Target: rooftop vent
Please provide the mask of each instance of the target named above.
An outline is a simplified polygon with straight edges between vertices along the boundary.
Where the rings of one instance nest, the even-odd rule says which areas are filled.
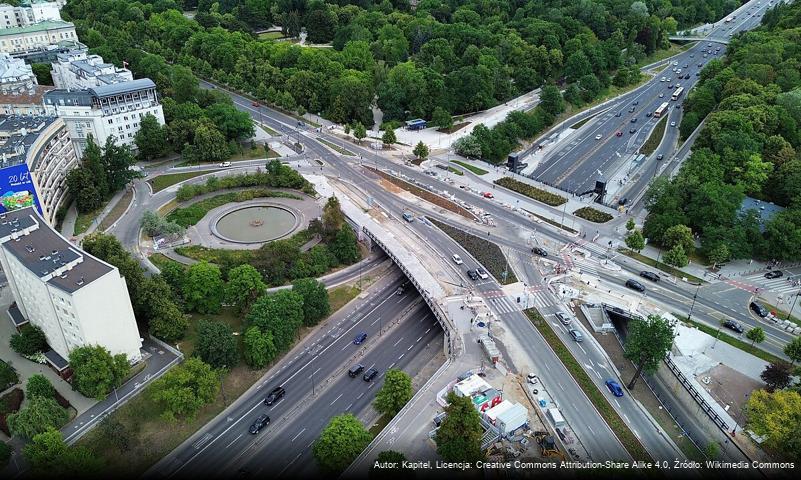
[[[60,278],[64,279],[67,278],[68,274],[68,272],[65,272],[60,275]]]
[[[32,253],[36,250],[35,249],[31,244],[29,244],[25,246],[26,250],[30,253]]]
[[[82,275],[79,280],[75,282],[77,284],[75,285],[82,286],[85,282],[84,278]]]

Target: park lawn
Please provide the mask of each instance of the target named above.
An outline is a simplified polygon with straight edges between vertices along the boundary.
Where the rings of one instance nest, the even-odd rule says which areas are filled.
[[[262,39],[274,40],[286,38],[284,34],[282,32],[278,31],[271,31],[269,32],[264,32],[259,34],[257,38]]]
[[[105,207],[105,203],[104,205],[95,210],[89,212],[83,213],[78,213],[74,226],[73,235],[79,235],[87,231],[88,229],[96,219],[102,212]]]
[[[451,162],[460,166],[468,170],[474,174],[479,175],[484,175],[488,173],[488,171],[464,162],[456,160],[452,160]]]
[[[123,214],[127,209],[133,198],[133,189],[128,189],[123,195],[117,203],[102,220],[98,228],[101,232],[113,225]]]
[[[217,169],[211,170],[198,171],[175,173],[160,175],[149,180],[148,181],[154,193],[156,193],[171,186],[189,179],[193,178],[216,171]]]
[[[243,152],[235,154],[229,158],[229,161],[249,160],[263,158],[279,158],[280,154],[271,149],[269,149],[266,153],[264,148],[248,148],[243,150]]]
[[[244,324],[244,314],[240,314],[236,309],[228,307],[224,307],[219,314],[191,314],[190,325],[184,338],[178,342],[178,347],[186,356],[190,356],[193,352],[194,348],[194,344],[197,339],[197,325],[201,319],[206,319],[211,321],[224,323],[230,326],[233,332],[241,336]]]
[[[664,135],[667,122],[667,115],[660,119],[646,141],[640,149],[640,153],[647,156],[653,153],[661,142]]]
[[[349,302],[358,296],[361,291],[359,287],[355,285],[341,285],[327,290],[331,312],[335,312],[345,306]]]

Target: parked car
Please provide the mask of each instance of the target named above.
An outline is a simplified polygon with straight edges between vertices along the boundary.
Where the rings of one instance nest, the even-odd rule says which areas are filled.
[[[637,130],[634,128],[633,128],[629,130],[629,133],[632,134],[636,133]]]
[[[635,117],[633,118],[631,118],[630,123],[635,123],[637,122],[637,118]]]
[[[767,317],[768,313],[769,313],[767,309],[763,306],[755,302],[751,302],[749,306],[750,306],[750,309],[760,317],[764,318]]]
[[[548,255],[547,251],[540,247],[533,247],[531,251],[535,254],[543,257],[547,257]]]
[[[453,254],[452,256],[452,260],[453,260],[455,264],[460,265],[464,264],[461,258],[458,254]]]
[[[659,281],[661,277],[655,273],[654,272],[646,271],[640,271],[640,276],[654,282],[658,282]]]
[[[723,326],[740,334],[742,334],[744,331],[743,327],[738,323],[732,320],[726,320],[723,324]]]
[[[378,370],[374,368],[371,368],[365,372],[363,376],[363,380],[366,382],[369,382],[373,380],[378,374]]]
[[[361,364],[356,364],[349,369],[348,374],[351,378],[354,378],[360,374],[366,368]]]
[[[763,276],[767,279],[770,279],[779,278],[783,276],[783,272],[780,270],[773,270],[768,272]]]
[[[479,277],[476,271],[474,270],[468,270],[467,273],[468,277],[472,280],[475,281],[479,279]]]
[[[631,279],[630,279],[626,281],[625,285],[626,287],[639,292],[643,292],[646,290],[644,286],[635,280]]]
[[[583,336],[580,331],[579,331],[575,329],[570,329],[569,332],[574,341],[579,343],[583,341]]]
[[[231,162],[229,161],[224,161],[226,162],[221,162],[219,165],[219,167],[229,167],[231,166]]]
[[[265,399],[263,403],[269,406],[275,403],[280,400],[284,396],[286,392],[284,388],[279,386],[273,389]]]
[[[617,137],[621,137],[623,134],[623,132],[621,131],[617,131],[616,134]]]
[[[265,427],[270,423],[270,418],[267,414],[263,414],[259,416],[249,428],[249,432],[254,435],[257,434]]]
[[[488,274],[487,273],[483,268],[479,267],[478,266],[475,271],[479,278],[485,280],[489,278]]]
[[[595,138],[596,140],[600,140],[602,139],[602,135],[600,134],[596,135]]]
[[[367,339],[368,335],[366,332],[361,332],[355,336],[353,343],[356,345],[359,345],[363,343]]]
[[[565,325],[569,325],[571,323],[571,319],[565,313],[561,312],[556,312],[556,314],[555,314],[557,318],[561,323]]]
[[[618,382],[609,378],[605,383],[607,387],[614,396],[619,397],[623,397],[623,392],[622,388]]]
[[[533,384],[537,384],[539,381],[537,375],[533,373],[528,373],[527,375],[527,379],[528,383]]]

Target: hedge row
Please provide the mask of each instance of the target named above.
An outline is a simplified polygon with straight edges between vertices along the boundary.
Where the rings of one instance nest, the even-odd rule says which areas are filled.
[[[552,206],[559,206],[567,202],[566,198],[561,196],[508,177],[503,177],[494,181],[495,184],[509,189],[543,203]]]
[[[289,166],[283,164],[278,160],[273,160],[268,163],[265,171],[258,171],[254,173],[242,174],[219,177],[212,176],[207,179],[205,183],[191,184],[184,184],[178,190],[176,197],[178,201],[185,201],[206,193],[240,187],[255,187],[259,186],[275,188],[287,188],[301,190],[309,195],[315,195],[314,187],[296,171]]]
[[[572,213],[579,217],[592,222],[597,223],[604,223],[609,221],[613,219],[614,217],[608,213],[597,210],[591,207],[583,207]]]
[[[166,220],[177,224],[185,228],[194,225],[204,217],[209,211],[213,209],[229,203],[238,203],[251,200],[257,198],[289,198],[299,200],[303,199],[300,196],[285,192],[262,189],[252,189],[236,192],[231,192],[219,195],[199,201],[185,207],[177,208],[167,215]]]

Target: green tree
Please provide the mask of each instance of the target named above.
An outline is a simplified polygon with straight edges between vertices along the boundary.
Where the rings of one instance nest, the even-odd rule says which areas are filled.
[[[29,398],[26,404],[19,412],[8,415],[7,422],[10,430],[13,435],[17,435],[26,439],[33,439],[37,434],[46,432],[48,428],[61,429],[69,420],[69,416],[66,410],[56,403],[54,399],[41,396],[34,396]]]
[[[791,364],[782,360],[778,360],[767,365],[760,376],[765,383],[769,392],[786,388],[792,382],[793,367]]]
[[[117,145],[113,137],[109,136],[106,141],[101,158],[102,163],[108,185],[108,189],[107,196],[124,188],[132,179],[137,177],[138,173],[129,168],[134,165],[136,160],[129,145],[125,144],[121,145]]]
[[[429,148],[421,141],[413,148],[413,153],[417,158],[421,160],[425,160],[429,153]]]
[[[220,385],[220,372],[214,369],[197,357],[189,357],[184,363],[171,369],[159,379],[155,381],[150,389],[152,399],[162,407],[162,417],[172,422],[178,418],[193,418],[200,408],[214,401],[219,391]]]
[[[225,136],[213,125],[207,122],[200,122],[196,128],[194,134],[194,143],[185,147],[182,154],[191,161],[204,162],[221,162],[229,157],[230,153]]]
[[[36,77],[38,85],[54,85],[51,72],[52,66],[48,63],[31,63],[31,69]]]
[[[97,429],[102,439],[103,443],[114,446],[121,453],[128,452],[137,442],[136,432],[124,424],[119,420],[117,415],[105,415],[103,419],[98,423]]]
[[[25,392],[28,398],[36,396],[47,398],[55,398],[56,391],[51,382],[43,374],[34,374],[29,377],[26,384],[26,388]]]
[[[756,343],[762,343],[766,338],[764,330],[760,327],[754,327],[746,332],[745,336],[747,339],[752,341],[752,347]]]
[[[801,337],[794,337],[784,348],[784,352],[791,361],[793,365],[797,362],[801,362]]]
[[[64,442],[61,432],[50,427],[42,433],[35,435],[32,440],[24,446],[22,452],[31,467],[32,475],[36,478],[94,478],[104,469],[104,462],[90,451],[86,446],[70,447]]]
[[[211,119],[215,126],[224,136],[227,140],[237,140],[243,138],[249,138],[254,135],[255,129],[252,118],[249,113],[238,109],[233,104],[223,103],[216,103],[206,108],[206,115]]]
[[[431,119],[433,125],[438,127],[443,130],[447,130],[451,128],[454,123],[453,118],[449,112],[443,108],[438,105],[433,111]]]
[[[556,85],[550,84],[543,86],[542,88],[540,96],[540,106],[548,113],[554,116],[561,114],[565,109],[564,100],[561,93]]]
[[[476,137],[470,134],[460,138],[453,143],[454,151],[458,154],[468,158],[482,158],[482,148],[480,143]]]
[[[44,351],[47,346],[47,340],[43,331],[37,326],[29,324],[22,329],[22,331],[11,336],[10,341],[11,348],[17,353],[24,356],[29,356]]]
[[[798,440],[801,433],[801,395],[797,392],[790,390],[777,390],[773,392],[768,392],[764,390],[755,390],[749,398],[745,410],[747,421],[747,428],[758,435],[765,437],[764,446],[777,451],[790,458],[798,458],[801,453],[801,445]]]
[[[187,310],[204,314],[213,313],[217,313],[220,311],[224,292],[224,285],[221,272],[218,266],[209,263],[205,261],[191,265],[188,269],[184,280],[183,297],[185,299]]]
[[[728,260],[731,256],[729,248],[724,242],[719,243],[713,248],[708,252],[707,257],[709,261],[713,262],[714,266],[720,264]]]
[[[256,300],[246,318],[249,326],[257,326],[263,332],[271,332],[277,351],[282,352],[288,350],[293,342],[300,327],[303,323],[303,298],[297,293],[290,290],[282,290],[273,294],[265,295]]]
[[[386,373],[384,383],[382,387],[376,395],[374,403],[376,410],[383,415],[390,417],[394,417],[412,397],[413,393],[411,377],[406,373],[401,370],[395,369],[389,369]]]
[[[679,243],[669,250],[664,254],[663,259],[666,264],[681,268],[688,264],[688,258],[683,248]]]
[[[434,437],[437,447],[437,452],[445,461],[459,462],[464,461],[473,462],[485,458],[481,449],[481,440],[483,432],[479,415],[472,403],[470,397],[460,397],[451,392],[447,396],[448,405],[444,408],[446,415]]]
[[[360,122],[356,122],[356,123],[353,127],[353,134],[356,138],[359,143],[367,136],[367,132],[365,126]]]
[[[354,415],[347,413],[333,417],[329,422],[314,445],[313,450],[315,458],[324,471],[333,474],[338,474],[345,470],[370,442],[373,438],[370,433]]]
[[[291,290],[297,293],[303,298],[304,324],[307,326],[315,326],[319,321],[328,316],[330,312],[330,307],[328,295],[325,285],[313,278],[303,278],[295,281]]]
[[[149,321],[149,332],[158,338],[167,342],[172,342],[183,338],[189,326],[189,316],[183,313],[177,305],[170,298],[160,298],[155,300],[152,306],[152,316]]]
[[[382,141],[384,145],[391,146],[397,142],[397,138],[395,133],[393,129],[388,127],[384,132],[382,136]]]
[[[640,252],[645,246],[645,240],[642,234],[639,230],[632,230],[625,238],[625,242],[628,248],[635,251]]]
[[[73,371],[73,387],[85,396],[100,400],[121,384],[122,380],[127,376],[130,370],[130,364],[124,354],[111,355],[110,351],[99,345],[78,347],[69,353],[69,364]]]
[[[643,372],[654,373],[665,356],[671,348],[675,334],[673,327],[664,317],[651,314],[644,320],[634,320],[629,323],[629,330],[626,338],[624,356],[636,365],[637,369],[632,379],[627,386],[629,390],[633,389],[637,380]]]
[[[629,218],[626,223],[625,227],[628,232],[629,232],[633,231],[636,227],[636,224],[634,218]]]
[[[345,225],[337,232],[336,236],[329,246],[330,252],[335,256],[339,263],[344,264],[351,264],[355,262],[360,258],[360,254],[355,234],[349,225]]]
[[[84,167],[79,167],[72,170],[67,174],[66,181],[68,189],[76,199],[76,207],[80,213],[87,213],[99,208],[103,202],[103,195],[95,183],[91,173]]]
[[[693,252],[695,245],[691,228],[684,225],[676,225],[667,229],[664,234],[662,242],[665,248],[670,249],[677,245],[680,245],[685,253]]]
[[[152,160],[160,157],[168,151],[169,145],[167,135],[167,129],[159,123],[155,116],[148,113],[140,122],[139,129],[134,136],[134,142],[137,147],[139,158],[146,161]]]
[[[333,241],[337,234],[346,224],[345,216],[341,210],[339,200],[333,195],[327,200],[323,209],[322,222],[323,237],[326,242],[330,242]]]
[[[254,368],[263,368],[273,360],[277,354],[277,350],[274,344],[271,331],[262,332],[257,326],[251,326],[245,332],[243,337],[244,355],[245,360],[248,365]]]
[[[246,311],[255,299],[262,295],[267,287],[263,280],[262,276],[256,268],[249,264],[244,264],[231,269],[228,273],[228,281],[225,286],[225,295],[226,303],[234,306],[241,312]]]
[[[203,319],[199,321],[197,328],[197,339],[193,353],[198,355],[202,360],[215,368],[223,368],[230,369],[234,367],[238,364],[238,359],[237,342],[229,325],[221,322],[215,322]]]
[[[177,103],[195,102],[199,92],[199,81],[190,68],[182,65],[175,65],[170,69],[171,83],[172,86],[170,98],[174,99]]]

